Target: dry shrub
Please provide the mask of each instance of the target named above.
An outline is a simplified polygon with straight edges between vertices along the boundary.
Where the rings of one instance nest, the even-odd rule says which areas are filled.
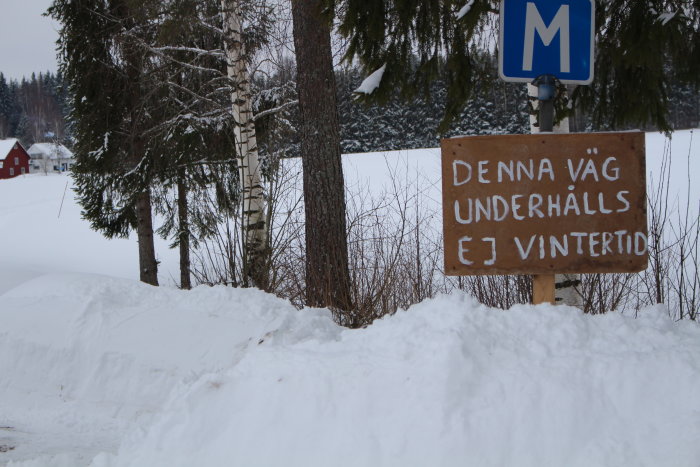
[[[443,251],[440,212],[435,212],[435,204],[417,176],[393,168],[383,192],[375,193],[364,185],[347,188],[348,222],[348,242],[354,309],[350,312],[334,311],[334,317],[339,324],[351,327],[366,326],[376,319],[439,294],[461,289],[488,306],[506,309],[520,303],[531,303],[532,283],[530,276],[488,276],[448,277],[443,274]],[[581,276],[580,291],[584,312],[597,314],[613,310],[631,312],[655,303],[667,303],[674,318],[697,320],[700,303],[700,280],[698,276],[698,241],[700,234],[697,212],[692,211],[690,196],[683,209],[672,208],[669,201],[670,175],[670,147],[666,146],[659,179],[652,179],[649,194],[649,268],[640,274],[590,274]],[[305,282],[303,212],[300,166],[298,162],[286,161],[268,182],[270,257],[270,291],[300,307],[304,304]],[[195,279],[201,283],[239,284],[242,267],[240,223],[236,218],[223,220],[217,235],[203,242],[195,255]]]

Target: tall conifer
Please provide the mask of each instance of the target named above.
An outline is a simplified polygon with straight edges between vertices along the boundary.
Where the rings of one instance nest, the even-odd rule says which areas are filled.
[[[324,13],[322,0],[292,0],[292,10],[295,50],[297,62],[297,89],[299,97],[305,214],[306,264],[306,301],[309,306],[320,307],[328,306],[348,312],[352,309],[348,261],[345,194],[340,147],[340,138],[330,36],[331,21]],[[350,313],[340,313],[340,322],[350,326],[358,323]]]
[[[12,105],[11,104],[11,98],[10,89],[4,75],[0,72],[0,138],[6,138],[10,136],[10,117]]]
[[[76,188],[85,218],[91,222],[92,227],[109,237],[126,236],[131,228],[135,228],[138,235],[140,276],[142,281],[157,285],[157,264],[154,250],[150,187],[153,163],[145,135],[151,124],[147,100],[154,97],[152,82],[149,78],[148,57],[140,45],[139,36],[152,33],[152,26],[147,13],[154,2],[126,0],[55,0],[48,13],[61,23],[59,41],[60,69],[68,84],[72,100],[71,118],[76,142],[75,146],[76,162],[74,173]]]

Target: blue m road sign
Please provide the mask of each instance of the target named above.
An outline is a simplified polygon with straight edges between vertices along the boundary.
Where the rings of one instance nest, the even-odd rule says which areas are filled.
[[[502,0],[500,16],[500,49],[499,72],[502,79],[506,81],[529,82],[541,75],[555,75],[562,83],[590,84],[593,78],[594,28],[594,8],[595,0]]]

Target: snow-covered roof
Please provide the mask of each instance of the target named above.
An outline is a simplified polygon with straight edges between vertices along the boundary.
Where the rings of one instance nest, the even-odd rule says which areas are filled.
[[[0,160],[4,160],[7,156],[14,146],[19,141],[15,138],[0,140]]]
[[[63,145],[55,143],[36,143],[31,146],[27,152],[32,158],[41,157],[45,157],[49,159],[70,159],[74,158],[73,153]]]

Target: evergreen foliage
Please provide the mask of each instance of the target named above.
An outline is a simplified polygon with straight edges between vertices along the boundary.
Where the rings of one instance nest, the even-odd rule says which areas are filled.
[[[338,72],[339,110],[341,126],[343,152],[361,152],[381,150],[432,147],[439,146],[441,115],[447,103],[449,93],[443,77],[439,77],[430,83],[428,99],[414,99],[406,101],[396,94],[381,106],[358,100],[353,92],[359,86],[364,76],[358,67],[350,67]],[[496,67],[492,64],[490,68],[483,68],[488,79],[476,86],[468,103],[444,130],[443,136],[493,134],[513,134],[524,133],[529,130],[528,100],[525,85],[499,82]]]
[[[158,154],[156,210],[163,215],[165,222],[158,231],[163,237],[173,237],[173,247],[180,245],[184,233],[193,241],[211,234],[220,216],[234,214],[238,201],[238,176],[233,137],[233,122],[230,110],[230,94],[231,84],[226,74],[218,0],[175,0],[161,4],[164,19],[154,44],[149,45],[159,64],[156,74],[162,86],[162,95],[157,117],[160,123],[149,135],[154,153]],[[176,221],[179,217],[175,188],[179,185],[188,189],[188,224],[185,229]],[[212,185],[216,186],[217,206],[196,201],[203,199],[204,193]]]
[[[397,94],[382,105],[357,99],[353,92],[365,77],[365,72],[358,66],[347,66],[336,70],[343,153],[429,147],[437,145],[440,137],[438,126],[445,104],[446,92],[441,78],[430,84],[430,99],[404,100]],[[477,88],[469,102],[449,126],[445,134],[449,136],[458,135],[485,134],[493,129],[493,133],[523,133],[528,131],[527,99],[524,85],[492,81],[494,85]],[[299,144],[296,130],[298,123],[298,109],[289,103],[294,100],[293,77],[276,75],[255,81],[254,111],[257,115],[284,106],[282,110],[267,114],[256,120],[256,130],[259,136],[259,147],[266,166],[280,158],[299,156]],[[672,83],[669,88],[668,122],[673,129],[697,128],[700,124],[700,93],[693,85]],[[6,80],[4,87],[0,76],[0,138],[19,137],[18,126],[26,111],[13,99],[16,94],[24,94],[22,82]],[[61,75],[46,74],[55,82],[56,96],[44,94],[42,98],[55,100],[60,113],[49,119],[40,119],[44,133],[54,133],[53,128],[64,128],[55,133],[66,147],[73,147],[69,124],[65,118],[70,112],[71,103]],[[575,119],[579,122],[575,131],[618,130],[640,127],[631,123],[612,127],[609,123],[596,124],[579,108]],[[221,135],[213,139],[209,136],[198,139],[199,146],[193,148],[189,154],[202,156],[218,146],[219,157],[224,150]],[[205,119],[195,126],[209,129],[214,128],[213,121]],[[182,119],[182,131],[171,130],[173,134],[186,135],[190,132]],[[45,138],[22,140],[26,147]],[[641,127],[646,130],[659,130],[655,125],[648,124]],[[488,80],[499,80],[493,68]],[[24,86],[29,86],[32,81],[24,80]],[[219,105],[226,108],[226,102],[222,101]],[[484,112],[492,107],[493,113]]]
[[[529,134],[529,110],[526,86],[519,83],[505,83],[498,78],[494,55],[487,58],[492,65],[486,70],[487,80],[475,87],[471,98],[442,134],[438,130],[447,97],[444,78],[437,78],[430,84],[428,98],[403,99],[397,92],[382,104],[357,98],[354,92],[367,75],[359,66],[346,66],[336,70],[342,152],[347,153],[437,147],[442,136],[490,134]],[[298,125],[298,109],[290,105],[278,114],[256,120],[261,152],[266,157],[296,157],[300,156],[298,136],[295,129]],[[675,83],[669,89],[669,123],[673,129],[697,128],[700,123],[700,94],[692,86]],[[291,100],[294,93],[281,83],[285,81],[275,75],[269,79],[257,81],[256,113],[261,113]],[[578,107],[570,122],[573,131],[596,131],[623,130],[640,126],[630,124],[612,127],[609,123],[595,124],[591,116]],[[650,123],[642,128],[650,131],[660,129]]]
[[[49,140],[58,140],[64,143],[69,143],[69,133],[66,128],[66,120],[68,109],[65,89],[62,85],[62,77],[58,74],[47,73],[31,74],[30,79],[23,79],[19,82],[13,80],[8,82],[2,73],[0,73],[0,138],[17,137],[27,147],[36,142],[41,142]]]
[[[296,101],[297,93],[292,75],[283,71],[268,78],[253,80],[254,93],[253,104],[253,110],[256,116],[255,123],[256,133],[263,171],[262,175],[266,178],[272,176],[278,165],[280,159],[300,156],[300,151],[298,130],[299,120],[298,106]],[[290,61],[286,66],[294,66]]]
[[[140,246],[142,233],[150,230],[151,207],[166,220],[158,231],[162,236],[173,238],[173,246],[180,246],[181,257],[187,256],[190,243],[213,232],[223,215],[239,215],[240,203],[230,96],[235,83],[227,76],[220,2],[216,0],[99,0],[56,0],[48,12],[63,25],[60,38],[61,69],[67,80],[72,98],[70,119],[75,133],[76,162],[74,173],[79,200],[92,227],[110,237],[127,235],[132,228],[138,229]],[[250,34],[244,39],[254,52],[259,47],[268,23],[263,11],[246,1],[244,11],[251,19]],[[181,260],[183,288],[187,286],[189,259]]]
[[[153,240],[151,189],[162,154],[155,152],[149,135],[159,124],[158,117],[163,95],[162,88],[154,78],[157,64],[144,44],[152,43],[157,33],[158,1],[110,0],[55,0],[47,12],[62,25],[59,37],[60,69],[67,81],[72,102],[70,117],[76,139],[74,150],[76,161],[73,171],[76,192],[85,217],[93,228],[108,237],[125,237],[133,227],[138,235],[140,280],[158,286],[157,265]]]
[[[0,72],[0,138],[8,138],[13,132],[10,131],[10,123],[12,104],[10,92],[10,88],[3,74]]]
[[[480,59],[479,50],[488,49],[494,38],[487,32],[496,30],[499,2],[494,0],[445,0],[422,2],[410,0],[327,0],[329,10],[338,12],[341,32],[349,41],[346,57],[349,61],[359,59],[369,73],[386,64],[386,69],[380,86],[368,99],[378,102],[386,102],[398,88],[404,97],[412,98],[420,89],[425,94],[431,81],[438,78],[444,69],[447,97],[440,130],[444,131],[467,103],[477,86],[484,82],[486,62]],[[596,0],[597,46],[594,83],[590,86],[579,86],[572,95],[573,105],[591,113],[595,124],[617,127],[627,123],[643,126],[652,125],[664,130],[670,129],[668,91],[673,83],[692,85],[696,88],[700,85],[700,0],[652,0],[646,1]],[[468,3],[472,5],[460,19],[456,13]]]
[[[67,81],[71,98],[71,120],[75,138],[74,151],[76,158],[74,169],[76,188],[85,218],[91,222],[92,227],[110,237],[125,237],[136,222],[133,197],[149,186],[152,162],[143,140],[143,134],[151,125],[143,99],[154,96],[145,81],[146,73],[142,51],[138,50],[131,34],[136,32],[137,20],[123,1],[116,2],[81,0],[76,1],[56,0],[48,12],[62,24],[59,42],[60,68]]]
[[[236,114],[232,108],[231,98],[233,90],[241,87],[240,77],[230,77],[224,44],[229,40],[223,27],[224,15],[222,2],[215,0],[171,0],[160,3],[163,19],[155,45],[149,45],[160,65],[158,72],[166,94],[162,99],[164,111],[160,129],[151,135],[163,161],[158,171],[158,192],[156,208],[166,220],[159,230],[161,236],[173,238],[173,247],[179,246],[181,255],[181,283],[185,284],[189,259],[185,260],[189,246],[203,238],[216,233],[216,229],[230,217],[247,216],[250,212],[243,212],[245,203],[241,188],[236,136]],[[242,38],[246,48],[245,59],[250,60],[266,41],[271,20],[271,10],[262,1],[246,0],[240,3],[242,16],[246,26]],[[247,270],[249,256],[244,256],[242,268]],[[245,276],[242,284],[247,284]]]

